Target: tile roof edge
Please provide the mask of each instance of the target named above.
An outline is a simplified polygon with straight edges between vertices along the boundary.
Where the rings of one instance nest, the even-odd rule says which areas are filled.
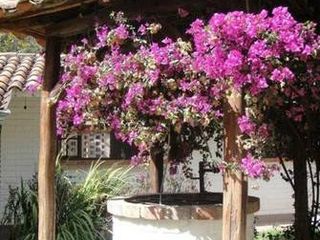
[[[28,92],[27,85],[32,83],[37,84],[38,82],[38,77],[43,76],[44,71],[45,59],[44,54],[38,53],[29,53],[7,52],[0,52],[0,66],[1,64],[0,72],[0,76],[4,75],[3,76],[5,81],[2,83],[6,86],[2,86],[0,96],[0,109],[7,109],[11,100],[13,92]]]
[[[28,53],[12,52],[0,52],[0,56],[33,56],[42,55],[42,53]]]

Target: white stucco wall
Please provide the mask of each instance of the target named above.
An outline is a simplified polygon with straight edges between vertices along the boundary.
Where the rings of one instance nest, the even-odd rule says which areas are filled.
[[[132,238],[132,236],[136,236],[141,240],[212,240],[222,240],[222,220],[178,220],[180,221],[172,220],[150,220],[129,218],[123,217],[113,216],[113,240],[126,240]],[[252,240],[254,236],[254,219],[253,215],[248,215],[247,220],[247,227],[246,240]]]
[[[7,116],[3,123],[1,137],[1,170],[0,175],[1,179],[0,190],[0,212],[3,211],[8,195],[8,186],[16,186],[20,185],[20,179],[30,179],[36,171],[39,145],[39,112],[40,102],[39,97],[21,97],[17,96],[12,99],[9,107],[11,111],[11,115]],[[27,108],[23,109],[25,105]]]

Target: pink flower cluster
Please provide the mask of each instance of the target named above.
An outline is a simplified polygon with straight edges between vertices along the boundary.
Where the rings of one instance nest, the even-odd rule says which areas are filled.
[[[216,94],[212,94],[214,83],[192,69],[192,51],[191,44],[180,39],[176,40],[166,38],[158,42],[150,42],[146,40],[161,28],[159,24],[144,24],[137,28],[122,20],[114,26],[98,26],[96,32],[97,44],[93,47],[89,47],[86,42],[82,45],[72,47],[64,60],[64,71],[61,78],[61,82],[65,87],[65,96],[58,102],[58,133],[63,134],[74,131],[83,131],[94,128],[101,129],[111,129],[118,138],[137,147],[140,153],[131,160],[135,162],[143,161],[149,155],[149,151],[152,146],[159,143],[166,144],[170,131],[180,132],[187,129],[194,134],[195,139],[189,138],[179,146],[186,149],[183,153],[188,153],[192,142],[202,138],[201,134],[213,136],[213,126],[220,117],[220,104],[211,104],[220,100]],[[99,51],[105,51],[104,56],[98,60],[97,55]]]
[[[249,135],[255,132],[256,128],[256,126],[249,117],[244,115],[244,116],[239,117],[238,120],[238,124],[241,132],[245,134]]]
[[[249,177],[254,178],[262,178],[265,180],[269,180],[273,175],[275,171],[278,171],[278,167],[276,165],[268,166],[262,161],[254,158],[251,154],[249,154],[244,158],[242,159],[241,164],[241,168]]]
[[[196,71],[203,73],[215,83],[214,87],[222,99],[226,99],[231,90],[235,89],[243,93],[247,113],[239,117],[238,122],[242,136],[240,142],[249,154],[242,162],[242,169],[251,177],[266,177],[268,167],[260,160],[266,143],[271,140],[273,127],[281,120],[285,119],[288,123],[298,127],[302,133],[310,127],[308,120],[320,115],[319,108],[320,104],[319,91],[320,69],[317,65],[319,61],[320,38],[315,31],[315,24],[309,22],[304,24],[296,21],[285,7],[279,7],[274,9],[271,16],[265,10],[258,14],[249,14],[238,11],[222,14],[214,14],[207,24],[201,20],[196,20],[187,32],[192,35],[195,49],[193,53],[193,66]]]
[[[290,84],[295,81],[294,66],[287,60],[296,58],[305,61],[313,55],[319,48],[319,37],[316,35],[312,26],[307,26],[295,21],[286,8],[280,7],[273,10],[272,16],[268,16],[267,12],[263,11],[259,14],[249,14],[237,11],[226,14],[214,14],[207,25],[201,20],[196,20],[188,31],[192,35],[195,47],[194,56],[194,66],[196,70],[205,72],[207,76],[217,81],[217,86],[223,85],[227,88],[230,85],[234,85],[237,89],[246,88],[251,94],[256,95],[267,90],[270,85],[274,82],[285,85]]]

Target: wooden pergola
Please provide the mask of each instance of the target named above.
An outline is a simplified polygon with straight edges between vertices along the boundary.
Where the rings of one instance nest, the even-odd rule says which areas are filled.
[[[19,3],[14,13],[0,12],[0,29],[11,32],[17,35],[30,35],[35,37],[41,44],[45,45],[45,72],[41,98],[40,141],[38,179],[39,200],[39,215],[38,240],[55,240],[55,169],[56,147],[56,127],[55,106],[50,103],[50,93],[58,82],[60,67],[60,59],[63,43],[69,41],[80,34],[91,32],[96,23],[106,21],[109,12],[121,10],[129,16],[168,16],[176,14],[178,8],[183,8],[191,11],[195,9],[208,13],[231,10],[237,7],[245,8],[245,0],[242,6],[235,1],[191,0],[150,0],[146,1],[140,0],[65,0],[61,1],[45,1],[40,5],[36,6],[26,1]],[[223,225],[223,240],[245,240],[246,236],[247,190],[247,178],[241,173],[232,173],[226,172],[224,176]],[[237,138],[239,134],[239,129],[237,125],[237,116],[243,112],[242,93],[234,92],[229,101],[225,106],[225,161],[240,161],[242,152],[237,143]],[[151,161],[152,186],[155,192],[159,191],[163,168],[161,159],[157,161]]]

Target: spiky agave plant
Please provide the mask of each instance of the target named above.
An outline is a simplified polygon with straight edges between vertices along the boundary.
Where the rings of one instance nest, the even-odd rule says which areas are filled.
[[[107,227],[108,223],[106,216],[106,200],[117,195],[121,194],[128,184],[130,176],[129,172],[131,168],[125,168],[115,167],[106,169],[101,167],[102,163],[98,161],[96,164],[92,165],[86,174],[86,178],[78,184],[73,185],[73,194],[68,196],[66,194],[59,199],[62,201],[67,201],[68,205],[62,202],[56,205],[60,206],[60,209],[57,208],[57,216],[60,223],[56,224],[62,229],[57,232],[57,240],[83,240],[90,240],[103,239],[101,232]]]
[[[59,167],[57,167],[56,178],[56,240],[96,240],[103,239],[102,230],[107,227],[106,210],[106,200],[119,194],[124,189],[130,181],[128,181],[130,168],[124,168],[114,167],[107,169],[101,168],[101,163],[99,162],[91,166],[88,172],[85,172],[86,176],[84,180],[76,184],[72,184],[70,180]],[[11,189],[2,221],[3,224],[14,224],[15,239],[28,240],[37,240],[38,209],[37,192],[37,180],[36,176],[26,185],[22,180],[19,188]]]

